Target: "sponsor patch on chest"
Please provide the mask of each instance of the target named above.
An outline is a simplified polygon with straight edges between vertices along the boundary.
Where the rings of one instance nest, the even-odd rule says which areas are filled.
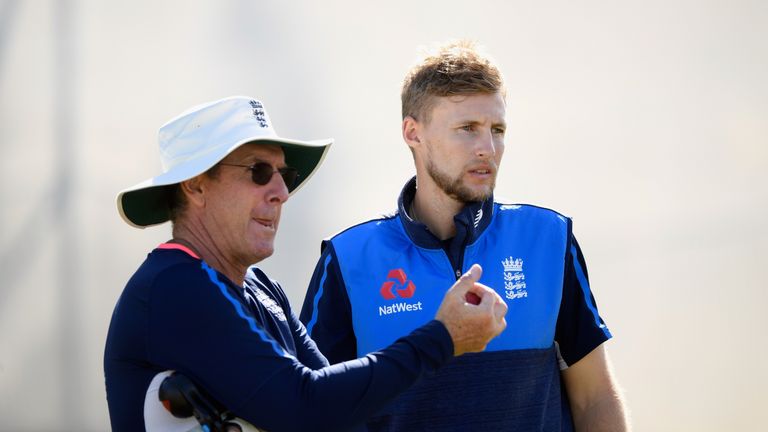
[[[386,302],[398,299],[407,299],[413,297],[416,291],[416,287],[413,281],[409,280],[404,270],[399,268],[388,271],[386,280],[382,284],[379,290],[381,296]],[[377,308],[379,316],[389,315],[403,312],[422,311],[422,301],[415,302],[400,301],[396,303],[381,305]]]
[[[379,306],[379,316],[394,314],[404,312],[418,311],[422,310],[422,302],[412,303],[400,302],[391,305],[387,305]]]

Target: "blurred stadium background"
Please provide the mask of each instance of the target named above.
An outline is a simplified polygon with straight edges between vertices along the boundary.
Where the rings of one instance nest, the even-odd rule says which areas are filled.
[[[306,139],[335,136],[336,143],[315,179],[286,205],[275,255],[261,266],[284,286],[295,308],[299,308],[323,237],[394,207],[399,189],[412,172],[410,155],[400,137],[399,84],[421,45],[462,37],[477,40],[495,57],[507,79],[509,135],[497,195],[550,207],[572,216],[603,317],[616,337],[608,346],[637,431],[698,431],[759,430],[766,422],[766,332],[768,211],[768,4],[761,1],[475,1],[303,2],[197,1],[0,0],[0,431],[101,431],[109,429],[102,370],[103,345],[112,309],[126,281],[150,249],[170,236],[168,225],[139,231],[121,222],[113,203],[117,191],[160,172],[155,133],[161,124],[193,104],[239,93],[262,99],[281,135]]]

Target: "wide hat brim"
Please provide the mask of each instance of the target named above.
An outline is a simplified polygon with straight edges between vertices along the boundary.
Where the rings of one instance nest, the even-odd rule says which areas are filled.
[[[302,187],[316,171],[324,159],[334,140],[330,139],[311,141],[302,141],[273,137],[267,138],[255,137],[251,139],[244,139],[226,148],[221,148],[177,166],[164,173],[121,191],[117,196],[117,205],[120,216],[129,224],[140,229],[169,221],[169,195],[173,190],[172,186],[203,173],[212,167],[233,151],[245,144],[251,143],[280,145],[283,149],[286,165],[297,169],[299,175],[295,185],[289,189],[290,196]]]

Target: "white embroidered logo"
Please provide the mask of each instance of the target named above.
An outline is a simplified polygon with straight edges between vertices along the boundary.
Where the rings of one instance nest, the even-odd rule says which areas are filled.
[[[272,314],[278,320],[283,322],[287,321],[284,311],[273,299],[258,287],[247,287],[245,290],[245,297],[250,302],[255,302],[251,294],[255,294],[255,299]]]
[[[520,257],[516,259],[511,256],[510,257],[501,261],[504,271],[504,286],[507,299],[513,300],[519,298],[527,297],[528,295],[526,288],[525,277],[523,270],[523,261]]]
[[[477,213],[474,219],[473,224],[476,229],[478,225],[479,225],[479,223],[482,219],[483,215],[483,211],[482,208],[480,208]]]

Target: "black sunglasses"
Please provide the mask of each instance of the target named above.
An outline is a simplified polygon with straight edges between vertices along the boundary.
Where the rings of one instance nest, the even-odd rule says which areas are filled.
[[[275,170],[271,164],[264,162],[258,162],[252,165],[244,165],[223,163],[219,163],[219,165],[241,167],[249,169],[251,172],[253,182],[258,185],[264,185],[268,184],[275,173],[279,173],[288,189],[292,190],[299,176],[297,169],[292,167],[285,167],[276,169]]]

